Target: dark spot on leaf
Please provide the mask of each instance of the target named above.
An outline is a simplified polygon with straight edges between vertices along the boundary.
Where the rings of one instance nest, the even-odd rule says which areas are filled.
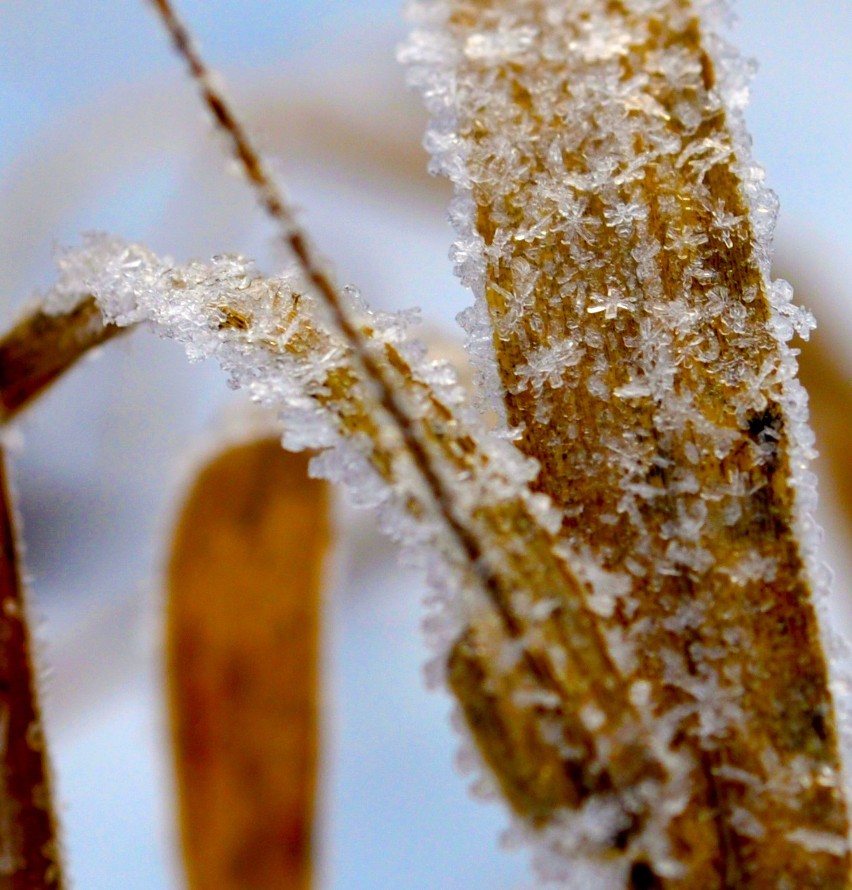
[[[828,737],[827,727],[825,717],[821,711],[815,711],[811,717],[811,726],[818,737],[822,742],[826,742]]]
[[[629,879],[629,890],[662,890],[662,884],[660,879],[653,870],[650,865],[644,862],[636,862],[631,868]]]
[[[753,414],[748,421],[748,433],[753,439],[762,444],[775,443],[780,439],[783,425],[783,418],[775,404],[770,404],[764,411]]]

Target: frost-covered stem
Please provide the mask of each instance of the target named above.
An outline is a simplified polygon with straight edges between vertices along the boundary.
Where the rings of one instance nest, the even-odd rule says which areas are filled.
[[[545,816],[566,800],[578,804],[591,789],[615,789],[630,796],[632,806],[653,821],[648,790],[676,775],[678,765],[632,701],[627,678],[612,658],[601,635],[598,615],[587,602],[588,586],[565,553],[557,553],[549,502],[527,489],[533,469],[508,442],[490,437],[467,411],[447,369],[424,361],[415,343],[406,342],[402,322],[360,309],[359,326],[417,425],[417,433],[444,486],[452,486],[464,527],[470,529],[491,584],[487,591],[414,467],[397,428],[387,424],[361,367],[328,319],[317,296],[300,291],[297,275],[265,280],[242,258],[219,256],[213,266],[165,264],[143,247],[93,238],[86,249],[60,258],[63,275],[47,302],[60,307],[80,289],[95,293],[107,317],[119,323],[153,321],[162,332],[184,342],[193,358],[215,357],[238,384],[280,411],[287,448],[325,448],[314,470],[351,486],[359,497],[382,508],[381,526],[427,560],[433,584],[441,593],[441,613],[433,617],[443,628],[441,660],[448,668],[453,689],[468,688],[474,676],[485,676],[478,693],[492,698],[489,758],[508,794]],[[521,746],[506,745],[510,736]]]
[[[61,315],[50,315],[38,310],[19,321],[0,341],[0,423],[6,423],[25,408],[87,352],[128,329],[103,323],[101,313],[92,297],[87,297]]]
[[[411,455],[448,524],[453,528],[459,543],[473,564],[477,564],[479,554],[475,542],[454,516],[449,495],[435,474],[405,410],[399,403],[381,367],[371,355],[368,345],[349,317],[336,289],[314,255],[306,235],[297,224],[294,215],[241,124],[221,92],[215,86],[208,70],[195,47],[186,28],[178,19],[170,3],[165,0],[152,0],[171,36],[176,49],[185,60],[207,106],[219,127],[231,143],[234,155],[251,185],[256,190],[262,206],[279,230],[282,239],[294,257],[303,275],[323,301],[337,327],[350,347],[369,380],[375,385],[378,400],[390,419],[398,428]]]
[[[416,6],[426,25],[406,51],[435,121],[428,142],[457,188],[458,271],[478,296],[470,327],[474,342],[488,344],[486,366],[522,450],[542,464],[537,484],[564,512],[562,539],[623,585],[603,622],[635,658],[635,674],[648,688],[647,706],[657,719],[677,722],[671,745],[692,759],[686,797],[675,808],[655,850],[624,837],[632,886],[765,890],[786,886],[846,888],[849,880],[848,819],[829,675],[814,603],[820,580],[813,561],[813,481],[804,468],[812,452],[805,401],[787,339],[809,333],[810,315],[792,305],[790,287],[769,277],[774,202],[750,156],[741,118],[746,79],[741,65],[708,27],[708,4],[699,0],[530,0],[427,0]],[[479,721],[484,707],[472,688],[464,705]]]
[[[51,780],[34,673],[32,642],[19,567],[15,525],[6,475],[5,455],[0,451],[0,887],[4,890],[58,890],[64,886],[57,835],[57,822],[51,798]]]
[[[305,280],[321,299],[333,322],[352,351],[354,360],[375,390],[376,400],[389,421],[399,432],[405,447],[443,519],[505,624],[510,636],[519,636],[521,626],[506,599],[497,594],[499,583],[485,561],[475,534],[460,520],[454,507],[452,494],[440,478],[411,418],[395,392],[394,386],[382,365],[373,355],[368,342],[351,319],[339,294],[312,250],[307,235],[297,224],[295,216],[244,128],[221,91],[215,86],[209,70],[195,47],[187,29],[180,21],[168,0],[151,0],[172,38],[176,50],[184,58],[217,125],[230,141],[234,156],[259,198],[263,208],[279,230],[280,236],[292,254]]]

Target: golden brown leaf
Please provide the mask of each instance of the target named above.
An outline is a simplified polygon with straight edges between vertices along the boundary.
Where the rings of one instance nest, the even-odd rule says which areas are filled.
[[[311,882],[311,844],[318,748],[318,640],[322,567],[329,536],[328,496],[324,483],[307,478],[307,457],[284,452],[276,440],[263,440],[230,448],[203,468],[181,513],[169,567],[167,656],[175,761],[180,797],[181,831],[188,877],[192,888],[306,890]]]
[[[23,319],[0,340],[0,423],[8,421],[40,394],[88,351],[126,330],[114,325],[104,325],[100,312],[93,298],[88,297],[68,312],[58,315],[52,315],[37,311]]]
[[[852,467],[849,462],[852,451],[852,429],[849,419],[852,414],[852,380],[821,338],[817,336],[814,341],[803,344],[800,361],[802,381],[809,393],[811,412],[822,464],[831,474],[831,482],[834,492],[845,511],[849,529],[852,530]]]
[[[562,540],[610,580],[600,622],[629,652],[629,676],[646,686],[647,707],[660,722],[678,714],[671,747],[689,757],[689,801],[671,814],[667,852],[635,823],[618,841],[632,862],[627,880],[635,887],[708,888],[848,887],[848,828],[834,714],[795,502],[804,450],[789,351],[783,343],[788,306],[768,280],[757,218],[771,210],[766,202],[753,212],[745,194],[758,188],[731,129],[714,61],[693,4],[680,0],[645,6],[590,1],[575,10],[548,3],[476,2],[449,3],[447,28],[457,49],[454,111],[468,189],[484,268],[484,293],[509,423],[520,430],[519,447],[542,466],[537,484],[564,512]],[[454,669],[466,679],[455,683],[486,759],[497,771],[516,810],[535,820],[543,819],[537,776],[520,777],[516,764],[536,761],[528,742],[532,714],[505,715],[505,696],[494,698],[494,645],[469,646],[481,630],[474,625],[457,647]],[[577,792],[548,783],[550,814],[578,804]],[[596,790],[580,788],[580,803]]]

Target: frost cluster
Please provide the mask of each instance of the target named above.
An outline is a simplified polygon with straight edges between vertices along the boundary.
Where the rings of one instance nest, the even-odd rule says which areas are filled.
[[[437,504],[397,424],[389,417],[359,358],[338,331],[320,299],[312,294],[296,270],[265,278],[247,258],[221,254],[208,263],[178,264],[143,247],[104,235],[89,235],[82,249],[66,251],[58,257],[59,281],[43,298],[46,312],[65,313],[84,295],[94,295],[107,321],[120,325],[149,324],[161,335],[182,342],[191,361],[214,359],[229,373],[231,386],[247,390],[253,400],[278,411],[286,449],[317,451],[311,471],[343,485],[357,505],[379,508],[380,528],[402,544],[413,563],[426,566],[436,587],[448,593],[435,607],[454,614],[448,625],[433,613],[429,622],[444,629],[435,639],[436,648],[446,647],[463,623],[465,592],[473,588],[470,561],[446,521],[468,524],[491,504],[517,503],[540,534],[550,535],[560,520],[546,498],[529,490],[538,468],[503,437],[488,435],[478,415],[469,409],[451,365],[429,359],[423,346],[408,334],[418,312],[380,313],[370,310],[353,287],[341,292],[347,314],[362,333],[367,350],[389,375],[410,433],[418,443],[448,502]]]
[[[675,0],[495,2],[425,0],[412,6],[420,26],[402,53],[434,119],[426,139],[434,170],[454,181],[455,268],[476,299],[462,317],[485,394],[503,414],[502,435],[491,434],[467,407],[450,368],[430,361],[407,333],[413,315],[372,313],[352,287],[342,291],[341,308],[354,337],[299,273],[264,277],[242,256],[218,256],[210,263],[173,264],[138,246],[98,236],[60,258],[61,280],[47,297],[48,308],[61,313],[83,294],[94,294],[109,322],[148,324],[183,343],[191,360],[214,358],[255,400],[278,410],[288,449],[316,449],[313,471],[346,486],[360,504],[379,508],[380,523],[428,573],[437,594],[428,620],[437,650],[435,673],[447,673],[478,743],[498,773],[479,785],[511,787],[522,808],[551,807],[539,825],[518,819],[512,834],[542,840],[536,853],[544,879],[621,890],[631,868],[651,868],[661,880],[687,876],[678,829],[705,831],[724,804],[727,827],[742,845],[756,845],[773,829],[790,848],[843,857],[848,845],[827,813],[841,780],[824,727],[832,702],[824,695],[810,594],[824,583],[814,560],[812,438],[790,338],[808,333],[814,320],[792,303],[789,285],[769,279],[770,241],[776,204],[751,156],[741,119],[749,72],[708,25],[720,12],[716,3]],[[561,804],[540,804],[537,765],[518,764],[511,744],[530,745],[557,787],[565,774],[574,783]],[[695,800],[696,776],[731,795],[723,804]],[[809,732],[806,751],[794,743]]]
[[[588,605],[602,620],[613,659],[664,685],[674,718],[699,750],[751,758],[748,739],[765,731],[768,695],[806,724],[811,717],[801,702],[826,688],[803,689],[801,677],[823,671],[814,602],[820,611],[826,573],[816,564],[815,487],[807,465],[815,453],[791,338],[807,337],[815,322],[809,312],[793,305],[789,284],[770,279],[771,239],[778,204],[752,157],[743,119],[751,68],[715,33],[726,7],[711,0],[640,0],[469,4],[452,0],[424,0],[411,5],[417,28],[400,54],[433,119],[425,142],[432,155],[431,170],[451,178],[456,190],[450,217],[459,237],[452,250],[458,276],[474,292],[475,304],[460,317],[485,386],[506,411],[507,424],[521,431],[517,445],[542,464],[538,484],[563,512],[563,547],[596,566],[589,577],[627,579],[629,590],[592,592]],[[745,839],[755,840],[772,820],[797,819],[797,804],[781,817],[766,762],[748,764],[764,781],[737,793],[729,824]],[[834,788],[842,784],[836,765],[776,753],[788,745],[781,730],[765,741],[781,774],[829,776]],[[805,622],[807,644],[793,646],[787,627]],[[846,839],[830,832],[821,849],[846,849]],[[658,873],[677,864],[662,854],[654,862]],[[834,674],[835,696],[849,688]],[[771,652],[772,663],[743,655]]]

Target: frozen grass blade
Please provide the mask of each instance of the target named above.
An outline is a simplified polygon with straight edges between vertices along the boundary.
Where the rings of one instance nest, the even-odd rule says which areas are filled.
[[[469,560],[478,572],[478,548],[466,529],[457,522],[451,506],[451,497],[434,471],[405,409],[400,403],[384,367],[370,351],[368,342],[347,311],[346,304],[316,256],[305,233],[298,224],[294,215],[261,156],[222,92],[218,88],[185,27],[180,21],[168,0],[151,0],[170,36],[176,50],[185,61],[202,97],[218,128],[228,141],[236,162],[260,201],[261,206],[276,227],[282,241],[291,254],[308,288],[320,298],[324,308],[343,340],[352,351],[353,360],[373,387],[381,409],[403,439],[405,448],[460,547],[466,551]],[[483,576],[483,585],[487,588],[490,580]]]
[[[318,641],[322,567],[329,537],[328,486],[307,476],[308,456],[285,453],[277,440],[266,439],[229,448],[205,466],[195,482],[180,516],[169,565],[167,655],[171,717],[185,865],[190,887],[253,890],[307,890],[311,885],[311,843],[318,750]]]
[[[168,2],[155,0],[154,4],[248,180],[293,255],[304,287],[331,322],[331,344],[323,363],[345,351],[346,365],[307,387],[314,414],[320,406],[330,417],[336,435],[365,444],[362,452],[379,476],[395,490],[397,505],[419,523],[436,522],[441,528],[437,550],[459,573],[454,582],[460,589],[473,587],[490,605],[493,617],[481,619],[486,636],[494,620],[515,647],[502,658],[507,674],[501,695],[533,698],[532,719],[537,725],[531,741],[539,762],[546,759],[551,763],[533,797],[578,803],[590,789],[635,788],[645,780],[671,778],[659,737],[650,738],[629,697],[625,678],[618,672],[592,612],[584,603],[584,583],[555,552],[542,507],[537,512],[525,488],[526,475],[503,450],[502,463],[479,451],[476,440],[434,392],[428,375],[421,379],[389,342],[377,351],[372,329],[355,317],[317,261],[291,211]],[[297,332],[299,294],[292,307],[278,308],[277,339],[286,333],[288,350],[306,362],[317,353],[314,332]],[[254,307],[235,308],[229,293],[221,327],[233,327],[258,340]],[[130,282],[135,247],[119,260],[119,276]],[[475,660],[487,642],[469,637],[463,645]],[[145,270],[131,287],[130,306],[151,270]],[[646,793],[637,790],[636,808],[649,818]],[[126,293],[117,300],[124,308],[106,309],[117,319],[126,309]],[[519,772],[537,771],[536,761],[514,765]],[[595,715],[592,728],[577,717],[582,713]],[[504,784],[520,789],[524,783],[510,776]],[[567,766],[561,748],[573,752]],[[547,775],[560,787],[554,793]],[[320,344],[330,333],[321,331]],[[328,471],[344,477],[339,468]],[[105,280],[104,295],[112,288]]]
[[[474,623],[483,639],[465,639],[467,651],[487,651],[489,638],[512,642],[494,657],[495,693],[517,704],[529,719],[521,729],[535,754],[534,761],[518,763],[518,769],[541,777],[532,793],[545,813],[554,797],[577,803],[593,788],[606,794],[614,831],[622,832],[625,818],[617,793],[627,793],[640,822],[657,819],[651,804],[662,785],[678,784],[679,759],[668,751],[665,727],[650,726],[632,700],[629,678],[615,662],[594,610],[588,606],[589,587],[555,546],[554,514],[547,499],[528,491],[532,468],[509,443],[491,437],[466,410],[448,367],[427,360],[405,333],[405,318],[374,314],[350,295],[360,330],[390,381],[444,490],[452,490],[453,521],[465,529],[476,546],[475,563],[436,505],[399,430],[386,419],[371,384],[334,327],[325,320],[322,302],[302,290],[296,274],[265,280],[242,258],[221,256],[212,264],[165,265],[145,248],[107,239],[91,239],[87,249],[62,257],[63,275],[51,298],[73,293],[76,286],[95,293],[108,318],[126,323],[153,322],[163,334],[183,341],[193,359],[215,358],[255,399],[279,410],[287,448],[325,448],[314,466],[319,473],[348,485],[363,503],[381,507],[381,526],[428,566],[433,585],[443,592],[432,614],[442,671],[446,648],[463,625]]]
[[[0,340],[0,423],[7,422],[39,395],[87,352],[125,330],[114,325],[103,325],[100,311],[93,298],[87,297],[58,317],[39,310],[25,317]]]
[[[51,780],[33,663],[32,642],[18,559],[18,547],[6,473],[5,455],[0,452],[0,887],[10,890],[60,890],[64,885],[57,834],[57,822],[51,796]]]
[[[671,805],[666,844],[654,845],[646,833],[622,836],[632,886],[678,888],[847,888],[849,880],[848,822],[834,711],[813,597],[812,479],[804,468],[813,450],[804,394],[795,379],[796,363],[786,341],[810,328],[810,316],[791,305],[788,285],[769,281],[769,243],[775,205],[750,158],[739,115],[745,94],[743,71],[701,20],[708,5],[682,1],[478,2],[420,3],[418,11],[433,26],[415,35],[407,54],[436,121],[427,141],[459,191],[454,213],[462,239],[455,247],[461,276],[478,294],[468,327],[521,449],[541,464],[536,486],[563,511],[561,539],[600,575],[599,612],[605,631],[617,635],[653,718],[673,721],[672,746],[691,759],[688,799]],[[482,693],[490,673],[482,660],[465,668],[471,679],[462,694],[469,720],[493,766],[495,704]],[[542,818],[529,801],[515,796],[514,807],[527,818]]]

